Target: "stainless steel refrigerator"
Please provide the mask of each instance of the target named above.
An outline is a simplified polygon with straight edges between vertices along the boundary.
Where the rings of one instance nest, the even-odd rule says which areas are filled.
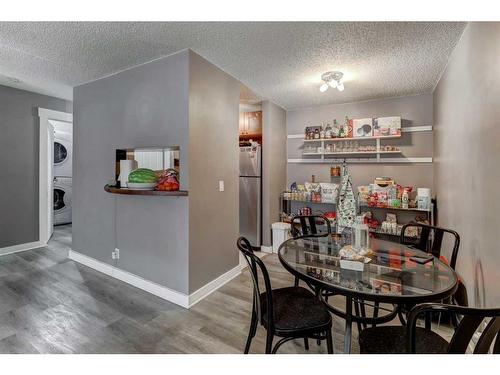
[[[261,173],[262,169],[261,160],[261,145],[256,146],[240,147],[240,157],[239,161],[240,167],[240,184],[239,188],[240,234],[248,239],[253,246],[260,247],[261,243],[261,200],[262,194]]]

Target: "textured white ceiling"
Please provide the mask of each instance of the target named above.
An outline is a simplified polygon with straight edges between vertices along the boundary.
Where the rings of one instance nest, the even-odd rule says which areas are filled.
[[[72,97],[72,87],[186,48],[192,49],[238,79],[260,96],[271,100],[287,109],[430,92],[437,82],[451,52],[465,27],[465,23],[407,23],[369,22],[303,23],[251,22],[241,23],[199,22],[194,23],[76,22],[12,23],[0,21],[0,83],[69,99]],[[345,91],[329,90],[323,94],[318,91],[321,73],[329,70],[339,70],[345,73]],[[23,82],[15,85],[5,76],[18,78]]]

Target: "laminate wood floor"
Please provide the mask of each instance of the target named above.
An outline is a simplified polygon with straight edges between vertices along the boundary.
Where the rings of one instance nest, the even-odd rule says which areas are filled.
[[[72,261],[66,257],[71,246],[71,226],[63,226],[56,229],[48,247],[7,255],[0,257],[0,353],[242,353],[249,328],[252,288],[250,275],[247,270],[189,310],[185,309]],[[268,255],[264,259],[271,276],[273,288],[293,285],[293,278],[280,264],[275,255]],[[312,342],[309,351],[305,351],[302,340],[285,343],[280,349],[279,353],[326,353],[326,343],[319,346]],[[343,338],[343,321],[334,317],[334,343],[337,354],[342,352]],[[265,346],[265,330],[260,326],[250,348],[252,353],[263,353]],[[359,352],[356,329],[354,325],[352,353]]]

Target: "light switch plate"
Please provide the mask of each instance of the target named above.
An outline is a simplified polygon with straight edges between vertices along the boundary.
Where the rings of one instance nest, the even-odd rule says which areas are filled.
[[[224,182],[223,180],[219,180],[219,191],[222,192],[224,191]]]

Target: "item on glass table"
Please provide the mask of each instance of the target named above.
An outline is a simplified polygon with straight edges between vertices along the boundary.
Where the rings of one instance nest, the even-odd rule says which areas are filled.
[[[178,191],[180,187],[179,181],[178,178],[178,172],[174,169],[167,169],[160,175],[157,186],[156,185],[156,190],[163,191]]]
[[[310,129],[311,128],[307,127],[305,129],[305,138],[306,140],[310,140]]]
[[[360,137],[371,137],[373,134],[373,119],[371,118],[364,118],[362,119],[353,119],[353,135],[355,138]]]
[[[317,127],[314,131],[314,137],[315,141],[316,139],[320,139],[320,131]]]
[[[354,224],[352,227],[351,244],[354,249],[358,251],[367,251],[369,248],[369,230],[368,226],[364,221],[364,216],[357,216]]]
[[[320,183],[321,193],[321,201],[325,203],[335,203],[337,200],[339,188],[339,185],[334,183]]]
[[[402,284],[400,283],[385,280],[374,278],[370,278],[370,283],[374,292],[381,294],[392,294],[401,295],[403,291],[402,288]]]

